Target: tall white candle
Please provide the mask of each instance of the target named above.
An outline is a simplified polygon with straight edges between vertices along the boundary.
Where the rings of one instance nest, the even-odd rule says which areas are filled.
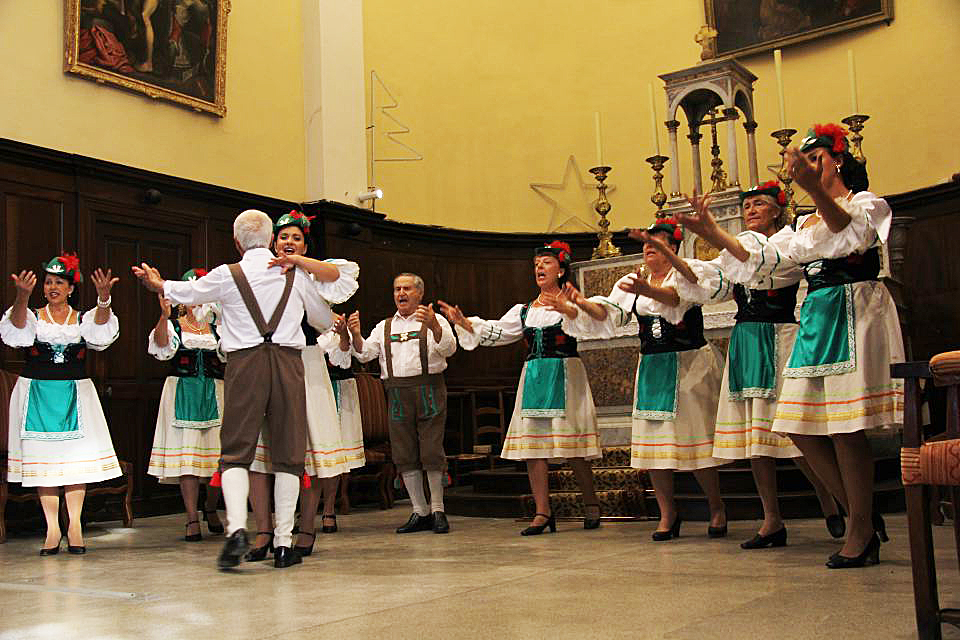
[[[654,96],[653,83],[648,83],[648,90],[650,101],[651,127],[651,140],[655,151],[655,155],[660,155],[660,150],[658,132],[658,127],[656,113],[656,105]]]
[[[850,86],[851,107],[852,113],[851,115],[855,115],[859,113],[857,88],[856,69],[855,64],[854,53],[852,49],[848,49],[847,53],[848,63],[848,70]]]
[[[779,115],[780,129],[786,129],[785,106],[782,70],[782,58],[780,49],[774,49],[774,58],[778,97]]]
[[[597,166],[603,166],[602,140],[601,119],[600,112],[595,112],[595,138],[597,162]]]

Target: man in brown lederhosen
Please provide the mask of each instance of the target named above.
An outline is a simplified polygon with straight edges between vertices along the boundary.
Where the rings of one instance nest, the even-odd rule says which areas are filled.
[[[364,363],[378,356],[384,385],[388,393],[390,421],[389,428],[392,454],[412,502],[414,511],[407,523],[397,529],[398,534],[432,529],[435,533],[447,533],[450,528],[443,507],[443,478],[446,468],[443,440],[446,415],[446,390],[443,373],[447,366],[446,359],[456,351],[456,342],[452,330],[446,319],[435,313],[431,305],[421,305],[424,289],[423,280],[415,274],[403,273],[395,277],[393,294],[398,313],[377,324],[368,339],[364,340],[361,334],[359,312],[354,312],[347,321],[357,358]],[[427,475],[431,497],[430,506],[426,501],[423,484],[423,470]]]
[[[316,291],[309,277],[300,269],[288,269],[285,274],[268,248],[272,241],[272,220],[262,212],[249,210],[238,215],[234,223],[234,240],[242,259],[238,264],[218,266],[200,279],[182,282],[164,281],[157,270],[146,264],[132,269],[146,287],[175,303],[191,305],[219,301],[221,348],[227,356],[221,438],[222,488],[227,511],[227,540],[217,561],[220,569],[236,566],[249,546],[245,531],[249,488],[247,470],[253,460],[259,433],[266,422],[265,438],[271,448],[276,519],[274,565],[280,569],[300,562],[300,557],[291,549],[293,521],[306,450],[306,401],[301,353],[306,343],[300,325],[305,311],[309,323],[322,332],[333,323],[332,312]],[[272,310],[270,322],[264,320],[263,310]]]

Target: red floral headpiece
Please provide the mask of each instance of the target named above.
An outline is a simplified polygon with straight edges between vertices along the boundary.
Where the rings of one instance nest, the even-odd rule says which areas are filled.
[[[537,253],[540,254],[544,252],[548,252],[552,254],[562,263],[569,263],[571,254],[572,254],[570,246],[566,242],[560,241],[553,241],[543,246]]]
[[[198,267],[193,270],[197,277],[199,278],[204,276],[208,274],[208,271],[204,268],[202,268]]]
[[[848,150],[848,142],[846,138],[848,131],[841,126],[834,123],[827,124],[816,124],[808,131],[806,136],[801,142],[800,151],[805,152],[817,147],[823,147],[828,149],[833,153],[840,153]]]
[[[741,205],[746,198],[756,195],[767,195],[773,197],[781,207],[786,206],[787,202],[786,195],[776,180],[771,180],[755,186],[741,193],[740,199]]]
[[[657,218],[654,224],[647,229],[647,233],[665,232],[670,233],[674,239],[679,243],[683,242],[683,231],[677,220],[673,216],[667,217]]]
[[[77,271],[79,268],[79,259],[76,253],[70,253],[64,252],[59,258],[67,271]]]

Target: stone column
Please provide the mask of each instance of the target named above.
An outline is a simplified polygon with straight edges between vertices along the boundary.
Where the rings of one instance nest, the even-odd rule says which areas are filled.
[[[754,121],[748,121],[743,124],[747,137],[747,148],[748,158],[750,183],[747,187],[759,184],[758,163],[755,134],[758,124]]]
[[[692,163],[694,187],[698,194],[703,195],[703,190],[701,170],[701,162],[699,144],[702,137],[697,128],[691,126],[689,135],[687,136],[691,143],[692,155]]]
[[[736,108],[723,109],[723,114],[728,120],[727,126],[728,134],[728,156],[729,186],[740,186],[736,135],[736,121],[738,117],[738,112]]]
[[[665,122],[668,129],[670,146],[672,155],[671,178],[671,197],[678,197],[681,193],[679,162],[679,152],[677,131],[680,123],[676,120],[670,120]]]
[[[364,80],[362,0],[302,0],[304,119],[306,158],[304,194],[306,202],[324,199],[357,205],[357,194],[367,189],[366,108]]]

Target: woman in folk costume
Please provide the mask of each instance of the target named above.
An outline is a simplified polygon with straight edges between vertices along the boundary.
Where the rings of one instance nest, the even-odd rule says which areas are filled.
[[[646,237],[684,277],[677,280],[677,292],[681,299],[701,304],[714,304],[734,298],[737,304],[736,323],[732,331],[719,399],[712,457],[724,460],[749,459],[763,509],[764,519],[759,531],[740,546],[746,550],[786,545],[787,533],[781,517],[777,495],[776,459],[792,458],[815,488],[831,535],[836,538],[843,537],[845,527],[834,500],[789,438],[772,431],[777,395],[782,384],[781,370],[789,357],[797,330],[795,310],[802,269],[784,256],[783,235],[774,235],[783,225],[786,196],[774,180],[743,191],[740,197],[743,218],[747,230],[733,237],[718,227],[709,212],[710,197],[689,199],[698,214],[693,230],[722,251],[717,258],[709,262],[681,259],[656,237]]]
[[[148,353],[157,359],[171,362],[171,373],[166,379],[162,391],[148,473],[163,482],[179,482],[187,518],[185,541],[193,542],[202,540],[197,509],[200,479],[208,482],[216,470],[220,455],[220,432],[223,404],[223,378],[225,358],[219,350],[219,341],[211,305],[181,308],[171,317],[171,304],[158,295],[161,308],[160,318],[148,337]],[[221,490],[208,484],[204,511],[210,533],[224,533],[216,509]],[[206,269],[196,268],[185,272],[180,280],[194,280],[207,274]]]
[[[674,470],[692,471],[707,497],[711,516],[707,535],[720,538],[727,533],[726,513],[719,489],[718,460],[713,457],[714,429],[718,396],[721,384],[723,359],[717,348],[705,341],[703,334],[703,317],[700,307],[678,297],[677,289],[680,276],[663,254],[649,241],[643,248],[644,263],[650,279],[630,273],[618,281],[609,295],[586,299],[571,287],[564,293],[585,312],[572,321],[570,331],[581,337],[616,338],[635,317],[639,325],[640,353],[635,385],[631,446],[631,467],[649,470],[661,515],[658,527],[652,535],[653,540],[662,541],[678,537],[681,521],[674,499]],[[673,218],[663,218],[646,231],[679,249],[683,235]]]
[[[600,504],[594,488],[592,468],[587,460],[601,456],[595,409],[585,369],[577,353],[576,340],[561,329],[562,312],[576,315],[577,311],[556,298],[568,277],[571,252],[567,243],[553,242],[536,250],[534,260],[534,276],[541,293],[533,302],[514,305],[500,320],[484,320],[478,317],[465,318],[459,308],[440,301],[441,309],[456,329],[462,348],[472,350],[479,346],[499,346],[511,344],[526,338],[530,350],[520,377],[516,403],[500,456],[506,459],[525,460],[536,507],[536,516],[520,535],[540,535],[548,526],[552,533],[557,529],[549,501],[548,462],[552,459],[564,459],[573,471],[582,493],[584,506],[584,529],[594,529],[600,526]]]
[[[69,519],[68,552],[75,554],[85,553],[81,517],[86,485],[120,476],[121,472],[95,386],[85,373],[87,348],[99,351],[108,348],[119,336],[119,323],[111,308],[111,289],[118,279],[98,268],[91,277],[98,294],[97,307],[83,315],[72,308],[68,300],[82,279],[76,255],[66,254],[52,259],[44,265],[43,293],[48,303],[41,309],[28,310],[29,297],[38,280],[31,270],[11,275],[16,288],[16,299],[0,320],[0,337],[7,346],[24,348],[24,367],[11,395],[9,412],[8,461],[8,481],[37,488],[47,527],[46,539],[40,555],[58,554],[61,536],[59,521],[59,488],[63,486]]]
[[[365,463],[363,443],[363,434],[358,389],[355,377],[351,369],[353,352],[345,317],[338,315],[332,328],[317,337],[317,346],[326,354],[328,374],[330,378],[336,404],[340,429],[341,447],[347,470],[362,467]],[[335,510],[338,487],[343,475],[323,479],[323,504],[321,533],[334,533],[338,531]]]
[[[881,517],[873,511],[874,460],[865,430],[903,425],[903,391],[900,383],[890,378],[889,365],[904,359],[902,338],[895,305],[880,277],[880,248],[887,240],[893,213],[885,200],[868,191],[866,168],[849,153],[845,130],[834,124],[814,126],[796,149],[787,150],[788,168],[796,184],[809,193],[817,209],[813,214],[798,217],[794,226],[780,231],[789,237],[788,256],[802,266],[809,289],[801,310],[798,334],[786,368],[773,429],[790,436],[833,495],[845,495],[849,516],[846,541],[841,550],[826,562],[829,568],[860,567],[878,562],[880,541],[887,538]]]
[[[301,556],[310,555],[315,538],[314,522],[322,492],[335,495],[341,475],[364,463],[362,439],[345,442],[341,434],[336,401],[324,357],[325,349],[318,346],[318,333],[305,321],[302,326],[308,346],[302,351],[305,383],[307,388],[307,445],[304,482],[301,488],[300,505],[299,539],[293,549]],[[350,298],[358,288],[359,267],[355,263],[344,260],[319,261],[308,257],[310,218],[297,210],[280,217],[274,226],[274,250],[277,255],[274,264],[299,267],[311,274],[322,297],[330,304],[341,303]],[[246,559],[255,561],[264,559],[272,544],[269,491],[270,452],[261,434],[255,459],[251,467],[250,498],[258,528],[257,538]],[[330,281],[328,274],[330,265],[335,265],[339,275]]]

